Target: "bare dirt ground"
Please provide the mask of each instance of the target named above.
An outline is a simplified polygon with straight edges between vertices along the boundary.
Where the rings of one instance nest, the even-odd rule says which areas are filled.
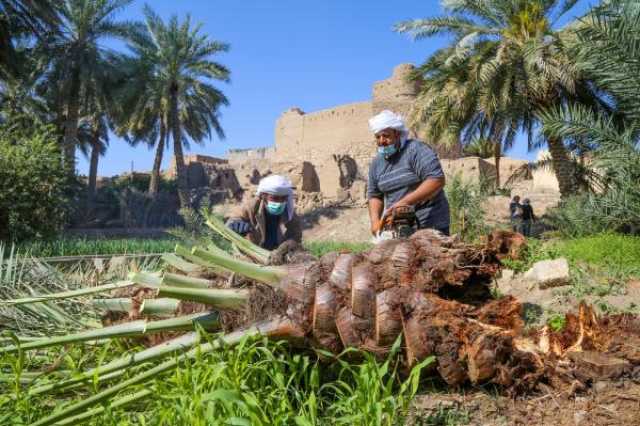
[[[308,241],[327,240],[358,243],[361,242],[369,242],[371,239],[369,218],[367,209],[359,207],[334,207],[332,208],[321,208],[313,211],[302,216],[303,224],[303,239]]]
[[[411,416],[407,424],[416,426],[439,425],[505,426],[509,425],[576,426],[598,425],[607,426],[628,426],[640,424],[640,383],[628,380],[615,382],[595,382],[587,392],[570,396],[550,392],[519,399],[497,396],[486,390],[472,390],[466,393],[461,393],[420,395],[414,399]]]

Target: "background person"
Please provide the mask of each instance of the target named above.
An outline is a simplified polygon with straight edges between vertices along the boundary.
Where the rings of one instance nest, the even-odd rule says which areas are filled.
[[[521,228],[522,230],[522,234],[528,237],[531,235],[531,231],[532,223],[538,220],[533,211],[533,209],[528,198],[524,198],[522,205],[522,224]]]
[[[509,212],[510,220],[512,227],[513,232],[521,232],[522,212],[523,214],[522,205],[520,202],[520,196],[515,195],[510,203],[509,208]]]
[[[389,213],[394,207],[405,205],[414,207],[418,228],[433,228],[449,236],[450,219],[448,202],[444,192],[445,178],[440,162],[434,150],[422,142],[408,138],[408,131],[401,116],[390,111],[385,110],[369,120],[370,128],[374,134],[379,153],[373,160],[370,166],[368,184],[368,201],[372,235],[376,235],[381,231],[384,215]]]

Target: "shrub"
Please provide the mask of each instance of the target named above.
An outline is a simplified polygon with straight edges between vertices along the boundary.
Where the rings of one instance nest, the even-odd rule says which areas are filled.
[[[51,127],[42,126],[31,135],[15,134],[0,131],[0,240],[16,241],[28,238],[37,238],[50,236],[61,230],[66,221],[71,189],[71,183],[66,172],[61,163],[61,155],[56,142],[57,136]]]
[[[470,241],[475,239],[487,232],[482,204],[486,197],[486,194],[481,183],[477,184],[463,181],[460,175],[455,175],[452,179],[448,180],[445,189],[449,204],[451,221],[451,234],[458,234],[465,240]]]

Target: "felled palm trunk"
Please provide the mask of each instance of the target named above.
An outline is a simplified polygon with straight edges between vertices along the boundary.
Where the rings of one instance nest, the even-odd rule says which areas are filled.
[[[260,333],[270,338],[286,339],[301,345],[311,345],[336,353],[351,347],[384,356],[402,334],[406,365],[411,366],[432,356],[436,359],[433,369],[450,385],[493,382],[514,393],[530,391],[542,382],[569,391],[579,389],[596,379],[635,375],[640,379],[640,320],[635,316],[622,315],[598,318],[589,307],[581,305],[579,315],[569,315],[563,332],[553,332],[547,328],[523,333],[520,302],[511,297],[493,300],[487,290],[504,256],[517,256],[524,245],[523,236],[505,231],[494,232],[479,246],[468,245],[431,230],[420,230],[408,239],[387,241],[364,254],[328,254],[318,260],[280,266],[260,266],[231,256],[215,247],[176,250],[178,256],[169,256],[168,268],[172,271],[162,274],[136,274],[130,278],[144,289],[131,297],[131,309],[137,316],[149,300],[173,299],[174,313],[180,313],[180,306],[186,300],[200,302],[200,308],[214,307],[220,311],[220,325],[227,333],[224,338],[228,343],[238,342],[243,335]],[[217,341],[189,350],[196,340],[192,338],[185,345],[174,339],[129,360],[117,360],[99,372],[99,380],[106,382],[122,366],[167,356],[175,350],[189,351],[67,407],[35,424],[49,424],[112,397],[122,389],[148,380],[198,353],[204,353],[219,348]],[[97,337],[99,332],[62,337],[53,342],[28,343],[33,348]],[[137,321],[140,333],[166,331],[167,320],[151,322]],[[212,285],[225,288],[226,276],[230,271],[242,277],[232,289],[211,289]],[[171,323],[171,330],[192,328],[189,318],[177,324]],[[111,329],[126,335],[132,334],[124,323]],[[257,255],[254,247],[243,247],[243,251]],[[76,384],[77,380],[69,377],[64,386]],[[111,402],[116,405],[126,402],[124,397]],[[56,389],[48,385],[42,392]],[[59,294],[47,298],[67,297]],[[87,371],[81,380],[91,376]]]
[[[490,298],[487,290],[475,306],[448,299],[466,299],[466,292],[477,294],[478,288],[486,290],[499,266],[498,257],[511,250],[511,243],[521,241],[511,234],[494,234],[484,247],[469,246],[431,230],[422,230],[406,240],[385,241],[366,254],[329,254],[319,261],[285,266],[278,269],[270,268],[263,282],[272,284],[275,292],[285,294],[284,315],[301,330],[311,344],[335,353],[349,347],[358,348],[384,357],[399,336],[403,333],[407,364],[411,365],[433,355],[437,356],[437,370],[447,383],[455,385],[468,381],[476,383],[492,380],[500,382],[499,372],[514,369],[514,338],[522,331],[521,305],[511,297],[485,303]],[[251,271],[252,279],[259,279],[259,271]]]

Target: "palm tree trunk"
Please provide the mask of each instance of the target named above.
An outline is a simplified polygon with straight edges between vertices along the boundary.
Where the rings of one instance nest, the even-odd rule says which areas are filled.
[[[576,183],[568,153],[561,139],[555,138],[548,138],[548,144],[552,162],[552,166],[559,184],[560,193],[562,198],[565,198],[575,193],[576,187]]]
[[[495,141],[497,142],[494,142],[494,160],[496,171],[495,185],[496,189],[500,189],[501,185],[500,178],[500,160],[502,155],[501,144],[499,141]]]
[[[70,89],[67,96],[66,109],[66,116],[64,126],[64,139],[63,137],[64,153],[63,157],[65,167],[67,167],[70,175],[74,175],[76,170],[75,157],[75,151],[77,142],[77,138],[79,115],[79,99],[80,81],[79,70],[74,70],[71,77]]]
[[[89,209],[92,209],[96,193],[98,164],[100,153],[100,143],[99,139],[100,137],[98,129],[94,129],[93,136],[91,152],[90,163],[89,177],[88,186],[88,205]]]
[[[181,126],[178,111],[178,91],[176,86],[171,89],[170,100],[170,118],[174,149],[174,153],[176,168],[178,192],[179,200],[180,198],[181,207],[189,207],[190,203],[189,198],[188,184],[187,179],[181,140]]]
[[[158,191],[160,176],[160,169],[165,145],[166,131],[166,127],[164,122],[161,118],[161,124],[159,140],[156,149],[155,157],[151,177],[149,188],[149,193],[154,199]]]

